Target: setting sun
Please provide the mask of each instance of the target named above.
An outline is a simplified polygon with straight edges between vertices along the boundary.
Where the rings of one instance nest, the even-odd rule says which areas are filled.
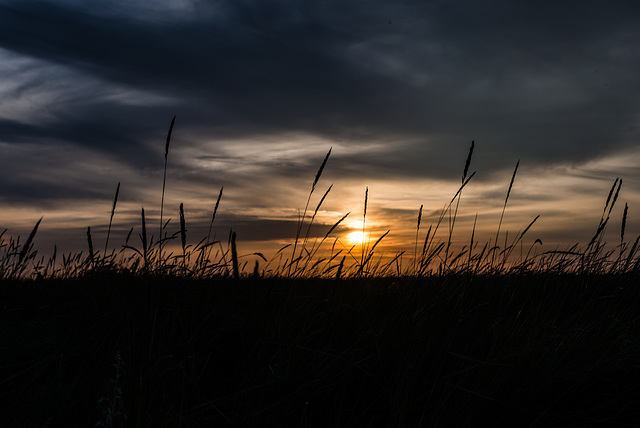
[[[362,244],[364,241],[364,233],[361,231],[354,231],[348,235],[348,239],[354,244]]]

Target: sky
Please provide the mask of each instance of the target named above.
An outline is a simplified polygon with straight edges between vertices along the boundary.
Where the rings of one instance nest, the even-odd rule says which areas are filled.
[[[103,242],[117,183],[121,185],[110,243],[118,248],[131,227],[139,227],[142,206],[153,225],[159,221],[166,135],[172,119],[176,115],[168,159],[164,218],[172,218],[169,228],[177,228],[178,206],[183,202],[191,244],[206,236],[218,191],[225,186],[213,232],[225,240],[231,227],[237,232],[240,252],[262,251],[268,254],[292,241],[318,168],[331,147],[331,155],[309,203],[312,210],[328,187],[334,184],[317,215],[314,235],[321,235],[344,214],[351,213],[333,235],[348,245],[347,233],[362,227],[365,191],[367,195],[367,234],[372,240],[391,230],[379,248],[390,253],[414,247],[418,209],[423,205],[422,230],[434,223],[459,186],[471,140],[475,146],[469,172],[478,171],[462,193],[453,241],[467,243],[477,213],[477,239],[494,238],[514,166],[520,161],[501,229],[514,234],[540,214],[527,239],[528,244],[539,238],[547,249],[587,243],[596,230],[609,189],[618,176],[624,182],[608,236],[615,245],[624,203],[629,204],[628,237],[640,234],[640,5],[633,1],[405,1],[155,0],[90,2],[77,0],[20,1],[0,0],[0,228],[6,236],[27,235],[37,220],[43,216],[35,247],[85,250],[85,230],[90,225],[98,242]]]

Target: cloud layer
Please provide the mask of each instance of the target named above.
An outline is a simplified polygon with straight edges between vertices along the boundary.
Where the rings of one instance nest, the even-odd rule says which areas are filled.
[[[235,216],[294,222],[319,163],[330,146],[334,150],[328,179],[355,188],[342,191],[342,198],[360,198],[364,186],[374,183],[416,183],[400,201],[380,190],[381,210],[417,208],[422,202],[417,187],[459,180],[469,141],[478,143],[473,167],[479,171],[476,181],[500,194],[495,180],[507,181],[517,158],[535,175],[565,167],[574,172],[603,159],[635,153],[639,136],[640,70],[640,8],[635,2],[573,1],[562,2],[464,1],[306,1],[160,1],[130,2],[106,0],[89,7],[82,1],[0,1],[0,145],[3,151],[0,197],[5,204],[22,204],[42,210],[92,200],[105,204],[118,181],[126,182],[123,201],[139,206],[156,200],[163,161],[163,139],[172,116],[178,115],[170,163],[174,197],[202,211],[223,184],[228,190],[228,206]],[[617,173],[614,165],[595,186],[606,188]],[[343,212],[352,208],[335,203],[328,211]]]

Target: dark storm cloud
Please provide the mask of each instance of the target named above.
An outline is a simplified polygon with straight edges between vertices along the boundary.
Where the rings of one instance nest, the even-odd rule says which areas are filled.
[[[83,199],[81,200],[93,199],[97,200],[108,196],[105,192],[64,184],[58,184],[53,181],[44,179],[40,180],[19,181],[8,177],[3,177],[0,181],[0,201],[10,204],[18,202],[26,204],[38,205],[41,209],[44,206],[51,206],[54,201],[68,201],[71,199]]]
[[[90,6],[63,1],[0,1],[0,49],[61,68],[54,75],[45,70],[4,93],[18,100],[36,86],[54,85],[68,73],[76,73],[62,90],[74,96],[51,95],[41,109],[49,113],[35,121],[29,115],[0,117],[0,140],[11,145],[46,141],[70,143],[141,169],[161,165],[163,137],[172,114],[179,115],[174,137],[196,146],[201,139],[216,139],[232,145],[234,140],[263,139],[270,141],[283,134],[314,135],[355,149],[347,153],[335,152],[331,167],[347,178],[369,174],[387,178],[399,176],[448,177],[459,176],[471,138],[478,142],[474,168],[509,170],[517,157],[526,165],[583,161],[637,143],[639,118],[640,12],[635,2],[568,1],[564,2],[450,1],[194,1],[177,11],[156,1],[157,8],[107,0]],[[295,159],[276,165],[281,176],[307,174],[309,169],[294,166]],[[141,93],[139,102],[124,102],[116,95],[131,89]],[[226,155],[222,146],[218,153],[203,153],[230,163],[248,161]]]

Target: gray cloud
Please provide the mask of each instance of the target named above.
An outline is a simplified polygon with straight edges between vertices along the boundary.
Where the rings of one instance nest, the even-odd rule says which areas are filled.
[[[637,41],[637,15],[619,6],[615,8],[595,2],[554,4],[536,3],[535,7],[505,2],[492,2],[489,7],[470,3],[385,4],[377,11],[355,2],[290,7],[288,2],[199,2],[200,13],[188,19],[149,21],[125,14],[106,17],[50,3],[3,5],[0,43],[4,48],[71,67],[101,79],[175,97],[177,103],[166,110],[186,110],[187,121],[207,121],[206,129],[248,136],[294,129],[336,137],[361,129],[361,138],[399,135],[434,136],[448,145],[454,137],[467,140],[475,134],[498,139],[494,144],[506,143],[500,133],[512,135],[517,129],[525,136],[533,129],[565,132],[598,111],[598,129],[614,140],[617,136],[603,126],[615,118],[626,124],[638,110],[632,96],[620,97],[639,88],[630,66],[638,62],[637,52],[623,49],[626,43]],[[133,112],[104,108],[105,116],[129,118]],[[601,143],[602,134],[585,142],[595,146]],[[190,109],[202,112],[190,120]],[[548,135],[540,131],[530,139]],[[610,114],[602,115],[603,102]],[[544,145],[547,139],[538,138],[538,145]],[[70,126],[83,133],[81,125]]]

